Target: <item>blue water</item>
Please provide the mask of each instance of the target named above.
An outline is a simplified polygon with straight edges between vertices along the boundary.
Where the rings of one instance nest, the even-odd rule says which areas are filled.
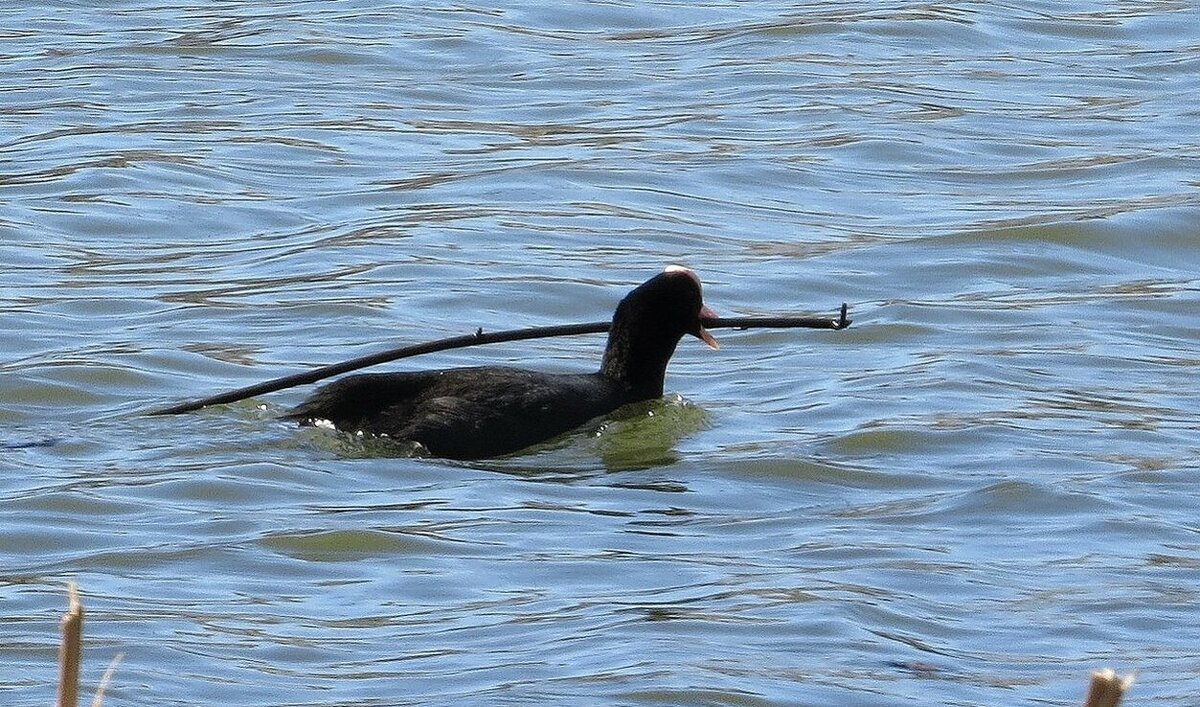
[[[86,610],[85,695],[121,652],[105,705],[686,704],[737,705],[1078,705],[1093,668],[1139,672],[1128,705],[1194,705],[1200,686],[1200,506],[1195,378],[1200,327],[1200,114],[1200,13],[1187,3],[676,3],[462,4],[416,8],[355,2],[175,3],[130,0],[101,8],[62,2],[0,11],[0,665],[0,702],[46,705],[54,693],[57,628],[69,579],[80,585]],[[847,331],[719,331],[720,352],[685,340],[669,368],[667,397],[522,455],[471,464],[391,457],[366,442],[273,419],[311,389],[290,390],[182,417],[146,417],[142,411],[394,346],[475,331],[605,319],[622,295],[670,262],[699,272],[708,305],[722,314],[833,314],[845,300],[855,321]],[[604,341],[579,336],[464,350],[388,365],[391,370],[498,362],[567,372],[595,368]]]

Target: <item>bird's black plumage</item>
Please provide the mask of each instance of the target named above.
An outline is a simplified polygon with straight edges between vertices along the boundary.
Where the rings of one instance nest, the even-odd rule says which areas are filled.
[[[696,336],[715,348],[715,341],[702,327],[701,318],[714,315],[703,305],[699,277],[687,269],[675,265],[631,291],[617,306],[600,371],[583,374],[556,374],[506,367],[477,367],[415,372],[362,374],[346,377],[320,388],[315,394],[284,416],[304,422],[328,420],[341,430],[417,442],[435,456],[463,459],[490,457],[513,452],[564,433],[624,405],[662,396],[666,366],[683,334]]]

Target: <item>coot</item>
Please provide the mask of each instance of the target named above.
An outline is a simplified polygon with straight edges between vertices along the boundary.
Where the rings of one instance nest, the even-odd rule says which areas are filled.
[[[662,396],[666,366],[683,334],[691,334],[715,349],[718,344],[702,325],[701,318],[716,316],[702,303],[701,284],[697,274],[682,266],[672,266],[631,291],[616,308],[599,372],[584,374],[553,374],[507,367],[475,367],[428,371],[353,375],[324,386],[283,417],[308,424],[327,420],[340,430],[416,442],[436,456],[459,459],[474,459],[512,453],[570,430],[627,404]]]

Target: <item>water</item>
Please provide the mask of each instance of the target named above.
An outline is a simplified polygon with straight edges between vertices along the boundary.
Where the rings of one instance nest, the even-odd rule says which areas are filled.
[[[0,692],[6,705],[46,705],[53,693],[56,632],[69,578],[80,583],[88,612],[85,684],[123,651],[106,705],[592,704],[869,705],[1078,704],[1090,669],[1139,670],[1130,705],[1194,705],[1200,682],[1196,371],[1198,282],[1200,18],[1187,2],[900,4],[882,7],[821,3],[630,3],[391,6],[357,2],[125,3],[99,8],[69,3],[0,10],[0,282],[0,443]],[[404,343],[487,329],[604,319],[623,293],[669,262],[686,262],[705,278],[707,303],[722,314],[827,313],[848,300],[856,324],[846,331],[722,331],[719,353],[686,340],[669,369],[668,399],[523,456],[470,464],[384,457],[368,446],[273,421],[304,389],[170,419],[138,412]],[[602,341],[586,336],[459,351],[393,367],[489,362],[578,371],[597,365]]]

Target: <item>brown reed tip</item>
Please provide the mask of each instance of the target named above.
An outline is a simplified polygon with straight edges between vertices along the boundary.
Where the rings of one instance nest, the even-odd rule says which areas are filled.
[[[1092,673],[1089,690],[1083,707],[1117,707],[1121,701],[1125,692],[1134,683],[1134,674],[1121,678],[1111,669],[1106,668]]]
[[[69,607],[60,622],[61,640],[59,655],[59,673],[57,707],[76,707],[78,699],[80,666],[82,657],[82,630],[84,613],[74,581],[68,584]]]

